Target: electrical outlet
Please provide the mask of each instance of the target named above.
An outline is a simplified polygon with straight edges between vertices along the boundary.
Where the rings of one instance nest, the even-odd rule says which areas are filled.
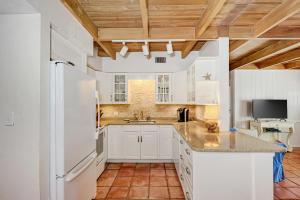
[[[119,114],[116,110],[114,113],[114,116],[118,116]]]

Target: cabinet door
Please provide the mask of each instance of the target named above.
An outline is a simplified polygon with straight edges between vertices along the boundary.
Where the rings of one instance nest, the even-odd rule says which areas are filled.
[[[156,102],[159,103],[168,103],[172,102],[171,89],[171,74],[157,74],[156,77]]]
[[[159,159],[172,159],[173,155],[172,150],[172,142],[173,135],[172,130],[172,126],[160,126],[159,139]]]
[[[218,104],[219,102],[219,83],[216,81],[198,81],[196,87],[196,104],[199,105],[203,105]]]
[[[124,159],[140,159],[140,141],[139,143],[140,132],[132,131],[127,131],[123,133],[124,153]]]
[[[98,90],[99,94],[100,103],[103,104],[111,104],[113,99],[112,98],[112,85],[113,79],[112,81],[112,76],[110,73],[98,72],[97,73],[97,87],[96,89]]]
[[[179,139],[178,135],[179,136],[177,132],[174,129],[173,132],[173,158],[175,166],[177,173],[178,174],[180,174],[179,168],[180,170],[179,163],[180,156],[179,153],[180,155],[179,150]]]
[[[171,99],[173,103],[178,104],[186,104],[187,102],[187,71],[181,71],[173,74],[172,75],[172,86]]]
[[[113,94],[113,101],[116,103],[126,103],[128,102],[127,97],[128,97],[127,80],[127,76],[124,74],[114,74],[113,86],[114,93]]]
[[[122,159],[124,154],[123,153],[123,146],[122,133],[121,126],[109,126],[108,129],[108,159]]]
[[[150,132],[143,131],[141,135],[141,159],[157,159],[157,138],[158,132],[152,132],[148,131]]]

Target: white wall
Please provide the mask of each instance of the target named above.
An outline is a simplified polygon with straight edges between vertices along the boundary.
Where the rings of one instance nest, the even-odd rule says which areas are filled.
[[[1,27],[0,32],[0,58],[1,62],[0,73],[0,89],[1,93],[0,104],[0,187],[0,200],[23,199],[38,200],[40,196],[39,185],[39,148],[40,87],[40,14],[21,14],[19,15],[0,15],[0,23]],[[12,112],[15,114],[15,126],[5,126],[5,121],[9,120]]]
[[[171,57],[165,52],[151,52],[151,58],[147,59],[142,52],[135,52],[129,53],[125,59],[117,53],[117,59],[113,60],[109,58],[103,58],[103,71],[106,72],[174,72],[184,70],[194,61],[197,56],[198,58],[198,52],[194,51],[185,59],[181,59],[181,52],[175,52],[175,55]],[[155,57],[159,56],[166,57],[166,63],[155,63]]]
[[[220,38],[217,40],[208,42],[203,46],[199,52],[199,57],[212,57],[216,58],[217,62],[216,71],[216,80],[219,81],[220,89],[220,129],[223,131],[228,131],[230,126],[230,100],[229,93],[230,95],[229,86],[229,39],[227,38]]]
[[[288,120],[295,120],[300,122],[300,71],[294,70],[234,70],[231,74],[231,80],[233,87],[233,93],[234,97],[233,102],[233,126],[240,128],[249,128],[249,120],[253,120],[251,113],[251,103],[252,99],[288,99]],[[300,147],[300,123],[297,123],[296,128],[296,132],[291,140],[291,144],[294,146]]]
[[[40,183],[40,200],[49,200],[49,133],[50,133],[49,126],[49,71],[50,49],[50,26],[61,35],[79,49],[80,49],[88,55],[92,55],[93,51],[93,39],[89,34],[73,16],[63,5],[59,0],[26,0],[41,14],[41,24],[40,31],[41,29],[40,62],[40,75],[39,73],[40,81],[39,83],[40,87],[40,130],[39,128],[40,136],[39,141],[40,147],[39,151],[40,157],[39,179]],[[24,183],[22,187],[25,187]]]
[[[88,56],[87,61],[87,65],[91,68],[97,71],[103,71],[103,58],[98,56],[98,48],[96,47],[94,48],[94,52],[93,56]]]

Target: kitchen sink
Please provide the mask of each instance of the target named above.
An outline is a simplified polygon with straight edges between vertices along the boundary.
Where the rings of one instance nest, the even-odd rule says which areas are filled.
[[[156,121],[152,120],[124,120],[127,121],[128,124],[156,124]]]

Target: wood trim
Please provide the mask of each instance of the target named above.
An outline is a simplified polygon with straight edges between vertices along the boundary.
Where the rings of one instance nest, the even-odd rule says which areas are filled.
[[[213,20],[220,11],[225,3],[227,1],[225,0],[211,0],[209,1],[208,2],[208,7],[198,23],[195,30],[195,38],[199,38],[207,29]],[[182,58],[183,58],[187,57],[191,50],[192,50],[196,43],[196,41],[189,41],[191,42],[186,42],[182,51]]]
[[[269,67],[274,65],[287,63],[292,61],[300,59],[300,48],[298,48],[287,52],[270,58],[254,64],[260,69],[264,68]]]
[[[286,0],[281,4],[273,10],[257,23],[255,24],[254,29],[254,37],[258,37],[265,33],[285,20],[300,11],[300,1],[298,0]]]
[[[104,44],[99,40],[98,39],[98,29],[91,20],[85,12],[84,10],[78,1],[79,0],[61,0],[61,1],[64,5],[73,15],[86,30],[90,33],[94,40],[94,42],[95,40],[111,58],[115,60],[116,58],[116,52],[113,51],[110,45],[106,44]]]
[[[300,46],[300,41],[278,41],[248,56],[242,58],[242,59],[235,62],[230,65],[230,70],[233,70],[237,68],[242,67],[246,65],[251,64],[255,62],[259,61],[268,57],[270,57],[280,53],[285,52],[298,47]]]
[[[148,15],[147,0],[140,0],[140,7],[142,20],[144,33],[145,38],[148,38],[149,36],[149,24]]]

